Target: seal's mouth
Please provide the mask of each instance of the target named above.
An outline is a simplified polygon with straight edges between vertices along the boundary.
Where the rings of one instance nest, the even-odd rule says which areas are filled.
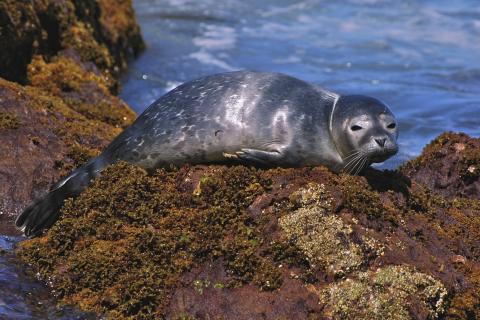
[[[385,161],[396,154],[398,152],[398,148],[399,147],[396,146],[389,148],[383,148],[374,150],[370,153],[368,157],[372,163],[380,163]]]

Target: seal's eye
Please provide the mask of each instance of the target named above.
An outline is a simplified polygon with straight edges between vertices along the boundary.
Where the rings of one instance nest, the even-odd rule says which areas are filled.
[[[351,125],[351,130],[353,131],[357,131],[362,129],[362,127],[357,125],[353,125],[352,127]]]
[[[392,129],[396,128],[396,123],[392,123],[388,125],[387,124],[387,128]]]

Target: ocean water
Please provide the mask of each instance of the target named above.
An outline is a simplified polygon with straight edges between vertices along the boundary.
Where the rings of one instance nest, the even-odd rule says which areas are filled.
[[[391,168],[420,153],[424,145],[440,133],[447,130],[464,132],[474,136],[480,136],[480,7],[478,1],[458,0],[454,1],[394,0],[300,1],[274,0],[259,1],[249,0],[238,1],[228,0],[135,0],[134,5],[148,47],[144,54],[133,63],[124,77],[121,97],[139,113],[160,96],[183,82],[209,74],[242,69],[282,72],[315,83],[342,94],[364,94],[376,97],[387,103],[399,120],[399,154],[381,166]]]

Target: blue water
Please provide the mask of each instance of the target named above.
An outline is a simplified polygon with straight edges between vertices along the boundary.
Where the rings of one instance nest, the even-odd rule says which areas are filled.
[[[480,7],[478,1],[396,1],[354,0],[344,1],[224,0],[136,0],[134,4],[148,48],[142,56],[133,63],[123,79],[122,98],[139,113],[160,96],[183,82],[209,74],[241,69],[283,72],[345,94],[366,94],[379,98],[388,104],[399,119],[400,137],[400,154],[386,163],[383,167],[395,167],[404,160],[419,154],[423,146],[438,134],[447,130],[462,131],[474,136],[480,136]]]
[[[73,320],[100,319],[100,317],[90,314],[86,314],[70,307],[58,307],[56,300],[46,286],[25,273],[25,268],[18,264],[18,259],[13,255],[14,245],[19,242],[22,238],[12,236],[0,235],[0,319],[17,320],[35,320],[40,319]]]

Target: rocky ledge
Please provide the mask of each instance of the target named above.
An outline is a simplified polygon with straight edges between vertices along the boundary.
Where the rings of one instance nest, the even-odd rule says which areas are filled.
[[[0,192],[0,234],[14,233],[11,220],[18,212],[39,195],[47,191],[50,186],[61,177],[96,154],[115,136],[136,117],[134,112],[123,102],[114,95],[118,87],[118,76],[125,67],[127,59],[139,53],[144,46],[130,1],[84,0],[49,0],[19,1],[7,0],[0,2],[0,81]]]
[[[480,317],[480,259],[479,140],[461,134],[445,133],[428,145],[420,157],[409,162],[396,171],[367,170],[361,176],[337,175],[322,167],[266,170],[240,166],[189,166],[159,170],[152,174],[128,163],[119,163],[110,167],[80,197],[66,201],[61,219],[42,237],[25,241],[18,246],[17,253],[52,289],[62,302],[115,319],[366,319],[476,319]]]

